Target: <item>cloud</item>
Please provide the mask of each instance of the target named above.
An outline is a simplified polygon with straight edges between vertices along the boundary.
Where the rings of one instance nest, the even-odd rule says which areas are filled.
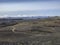
[[[0,15],[0,18],[12,17],[32,17],[35,16],[33,17],[38,16],[40,15],[12,15],[14,16],[10,15],[11,16],[7,15],[2,15],[4,16]]]
[[[4,12],[8,11],[6,12],[11,11],[22,11],[31,10],[29,11],[34,10],[45,10],[56,9],[60,9],[60,2],[31,2],[27,3],[8,3],[0,4],[0,12]]]
[[[0,4],[0,17],[25,17],[29,16],[27,17],[36,16],[49,16],[60,15],[60,2],[55,2],[51,1],[53,2],[29,2],[25,3],[27,2],[21,3],[4,3]]]
[[[5,2],[5,3],[8,2],[29,2],[40,1],[60,1],[58,0],[0,0],[0,3]]]
[[[15,11],[3,12],[1,13],[0,11],[0,15],[3,15],[1,16],[6,15],[16,17],[22,17],[25,16],[25,17],[29,16],[27,17],[32,16],[53,16],[51,15],[59,16],[60,14],[60,10],[58,9],[59,10],[55,9],[53,10],[38,10],[26,11]]]

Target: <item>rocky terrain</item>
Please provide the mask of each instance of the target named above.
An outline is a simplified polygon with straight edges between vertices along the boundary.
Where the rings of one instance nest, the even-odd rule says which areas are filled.
[[[23,20],[23,21],[20,21],[20,20],[16,21],[17,23],[16,23],[15,22],[13,23],[13,21],[12,22],[10,22],[10,24],[7,22],[7,26],[6,23],[4,25],[6,26],[3,26],[0,24],[0,45],[60,45],[60,17],[49,17],[49,18],[45,18],[45,19],[33,19],[33,20]],[[15,24],[14,24],[15,23]]]

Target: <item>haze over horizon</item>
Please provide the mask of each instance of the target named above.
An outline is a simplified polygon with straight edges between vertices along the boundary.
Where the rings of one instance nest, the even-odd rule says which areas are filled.
[[[0,17],[26,17],[29,16],[27,17],[31,16],[29,17],[34,16],[60,16],[60,1],[58,0],[0,0]]]

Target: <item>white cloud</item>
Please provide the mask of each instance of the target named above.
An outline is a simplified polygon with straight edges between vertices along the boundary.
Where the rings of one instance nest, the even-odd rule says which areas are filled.
[[[0,18],[7,17],[9,16],[7,15],[0,15]]]
[[[11,3],[13,4],[9,3],[5,4],[0,4],[0,10],[1,12],[10,11],[20,11],[33,10],[45,10],[56,9],[60,9],[60,2],[35,2],[33,3]]]
[[[12,15],[14,16],[10,15],[2,15],[4,16],[0,15],[0,18],[12,17],[30,17],[41,16],[41,15]],[[42,15],[42,16],[43,16],[44,15]]]

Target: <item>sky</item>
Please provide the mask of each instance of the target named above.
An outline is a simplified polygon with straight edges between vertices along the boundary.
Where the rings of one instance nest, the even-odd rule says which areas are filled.
[[[60,0],[0,0],[0,17],[23,17],[30,16],[28,17],[33,16],[60,16]]]

